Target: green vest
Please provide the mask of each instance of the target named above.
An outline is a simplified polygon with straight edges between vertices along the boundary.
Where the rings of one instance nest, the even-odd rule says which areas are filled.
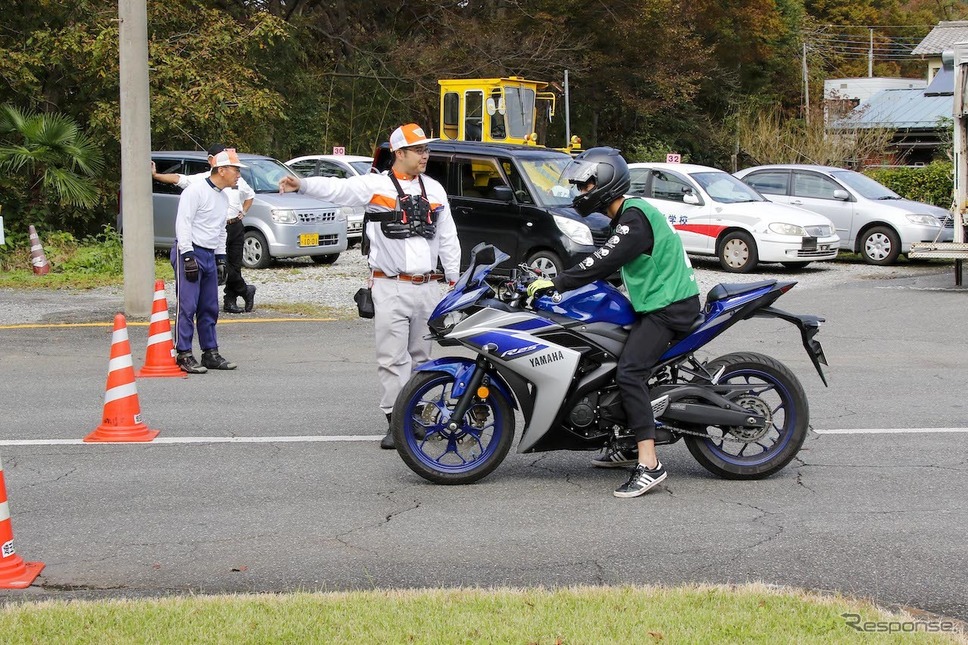
[[[643,212],[653,231],[654,243],[651,255],[643,253],[623,266],[621,270],[623,281],[634,309],[641,314],[659,310],[673,303],[699,294],[699,290],[691,264],[677,233],[665,216],[643,199],[627,197],[622,208],[622,212],[630,208],[636,208]]]

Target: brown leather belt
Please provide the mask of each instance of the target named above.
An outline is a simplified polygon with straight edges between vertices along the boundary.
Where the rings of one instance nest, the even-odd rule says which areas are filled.
[[[437,273],[415,274],[407,274],[403,273],[395,275],[388,275],[383,272],[375,269],[372,274],[374,278],[382,278],[408,281],[414,284],[421,284],[427,282],[436,282],[441,281],[446,277],[442,274]]]

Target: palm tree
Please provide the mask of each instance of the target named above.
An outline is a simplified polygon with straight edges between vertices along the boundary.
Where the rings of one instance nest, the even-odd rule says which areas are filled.
[[[104,161],[101,151],[80,129],[77,123],[67,115],[23,112],[12,105],[0,105],[0,172],[23,178],[33,206],[55,201],[63,205],[90,208],[98,203],[98,189],[93,179],[103,171]]]

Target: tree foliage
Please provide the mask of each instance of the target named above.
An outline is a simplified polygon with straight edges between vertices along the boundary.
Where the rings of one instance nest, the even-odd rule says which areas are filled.
[[[204,148],[217,141],[283,158],[345,146],[350,153],[369,153],[399,122],[414,121],[436,131],[440,78],[518,76],[548,81],[560,92],[565,70],[569,74],[571,132],[581,135],[586,145],[612,144],[642,158],[678,151],[696,162],[725,167],[737,148],[738,125],[752,105],[766,113],[765,122],[794,137],[785,141],[808,158],[817,154],[812,137],[794,119],[802,103],[801,56],[805,39],[821,30],[860,25],[909,25],[904,33],[925,35],[933,22],[968,17],[966,0],[731,0],[609,0],[411,0],[407,2],[327,0],[147,0],[153,148]],[[114,221],[120,168],[117,0],[7,0],[0,30],[0,101],[29,114],[59,114],[70,119],[105,157],[104,170],[94,177],[96,198],[93,207],[63,207],[56,191],[30,197],[13,177],[0,177],[0,201],[8,213],[21,203],[70,213],[80,235],[96,232],[101,224]],[[811,85],[816,105],[822,76],[860,75],[865,62],[810,49]],[[548,141],[564,141],[563,109],[549,126]],[[920,68],[886,60],[874,70],[892,73]]]

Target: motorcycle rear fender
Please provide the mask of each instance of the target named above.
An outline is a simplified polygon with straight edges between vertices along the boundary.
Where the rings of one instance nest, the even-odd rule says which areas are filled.
[[[437,371],[447,373],[454,377],[455,384],[451,393],[452,398],[457,399],[463,394],[466,384],[470,382],[470,377],[476,367],[474,359],[459,357],[445,357],[423,363],[417,367],[415,371]],[[495,371],[488,373],[490,384],[498,389],[498,390],[514,408],[518,409],[517,401],[502,376]]]
[[[825,322],[824,318],[813,315],[800,315],[791,313],[771,307],[767,307],[756,311],[753,316],[762,317],[775,317],[793,324],[800,329],[803,345],[806,351],[825,386],[829,386],[820,364],[828,365],[821,344],[814,337],[819,331],[821,323]]]

